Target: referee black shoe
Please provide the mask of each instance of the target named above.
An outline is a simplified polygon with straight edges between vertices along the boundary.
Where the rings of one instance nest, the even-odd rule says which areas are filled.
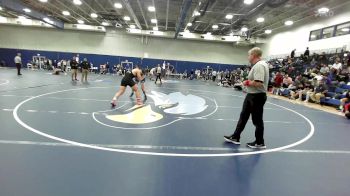
[[[232,136],[224,136],[225,141],[228,142],[239,145],[240,143],[239,139],[235,138]]]
[[[254,149],[265,149],[266,147],[266,145],[264,143],[260,144],[258,144],[255,140],[254,142],[248,143],[247,144],[248,147]]]

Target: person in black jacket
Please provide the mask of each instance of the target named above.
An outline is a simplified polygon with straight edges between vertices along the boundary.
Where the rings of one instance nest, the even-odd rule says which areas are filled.
[[[310,55],[309,47],[308,46],[304,53],[304,56],[308,58]]]
[[[292,50],[290,58],[293,59],[294,59],[295,55],[295,53],[296,49]]]
[[[84,82],[84,78],[86,83],[87,81],[87,76],[89,71],[90,65],[90,64],[87,60],[87,58],[84,58],[82,64],[81,62],[80,66],[82,69],[82,73],[81,82]]]
[[[75,57],[73,57],[70,63],[72,72],[72,81],[78,81],[77,78],[77,76],[78,64]]]

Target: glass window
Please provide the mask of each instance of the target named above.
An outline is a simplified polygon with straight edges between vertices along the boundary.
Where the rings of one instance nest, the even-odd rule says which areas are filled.
[[[315,31],[311,31],[309,40],[312,41],[320,39],[321,30],[317,30]]]
[[[334,30],[334,26],[332,27],[324,28],[322,33],[322,37],[323,39],[333,37]]]
[[[338,36],[345,35],[350,33],[350,22],[348,23],[342,24],[337,26],[336,36]]]

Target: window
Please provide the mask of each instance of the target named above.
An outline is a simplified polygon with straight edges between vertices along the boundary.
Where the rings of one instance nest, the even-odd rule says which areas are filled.
[[[348,23],[342,24],[337,26],[336,28],[337,28],[336,32],[336,36],[340,36],[345,35],[350,33],[350,22]]]
[[[321,30],[317,30],[315,31],[311,31],[309,39],[309,41],[312,41],[317,40],[321,38],[320,33],[321,35]]]
[[[346,35],[350,34],[350,22],[346,22],[346,23],[339,24],[321,29],[315,30],[310,32],[309,41],[313,41],[323,39],[330,38],[335,36],[339,36]]]
[[[333,27],[324,28],[322,32],[322,38],[324,39],[328,38],[333,37],[334,31],[335,26],[331,26]]]

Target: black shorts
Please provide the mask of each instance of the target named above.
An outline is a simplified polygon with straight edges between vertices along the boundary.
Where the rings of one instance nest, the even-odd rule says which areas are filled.
[[[136,84],[133,78],[133,77],[128,74],[127,74],[122,78],[121,82],[121,86],[125,86],[124,87],[128,86],[132,87]]]

